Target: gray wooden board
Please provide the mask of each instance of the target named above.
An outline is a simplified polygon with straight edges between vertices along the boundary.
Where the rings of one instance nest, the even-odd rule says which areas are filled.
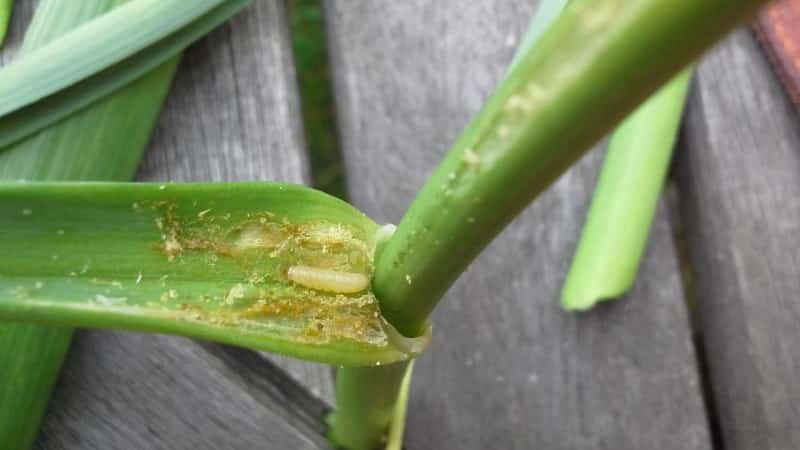
[[[661,208],[637,285],[631,295],[586,314],[569,314],[558,309],[558,294],[580,230],[601,157],[596,151],[561,179],[486,250],[450,292],[434,315],[434,343],[415,368],[405,441],[410,449],[452,448],[565,449],[607,448],[620,449],[708,449],[711,444],[670,229]],[[351,199],[376,220],[396,223],[430,171],[503,74],[534,7],[531,1],[371,1],[327,0],[326,7],[336,93]]]
[[[331,398],[330,368],[276,357],[272,364],[257,353],[209,344],[199,344],[188,339],[104,331],[78,331],[61,374],[36,446],[41,449],[178,449],[327,448],[320,417],[327,405],[304,391],[283,369],[288,371],[321,397]],[[138,180],[203,181],[269,180],[307,182],[308,178],[284,2],[261,0],[193,47],[185,55],[139,176]],[[34,1],[17,1],[6,55],[10,55],[18,45],[33,9]]]
[[[682,210],[696,286],[698,308],[716,407],[719,411],[722,437],[727,450],[760,449],[769,450],[800,449],[800,382],[800,258],[800,125],[794,111],[749,32],[741,31],[723,43],[700,65],[689,107],[678,167]]]

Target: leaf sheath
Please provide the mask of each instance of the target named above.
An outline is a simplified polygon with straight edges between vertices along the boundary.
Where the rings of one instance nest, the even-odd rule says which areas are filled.
[[[336,277],[322,287],[293,279],[290,270],[302,266],[310,274],[320,273],[324,283],[331,275],[371,277],[377,226],[364,215],[342,201],[308,188],[278,183],[193,184],[17,183],[0,185],[0,251],[16,257],[0,261],[0,319],[85,327],[115,328],[178,335],[218,341],[336,365],[374,365],[406,360],[421,350],[426,339],[409,340],[400,337],[382,319],[368,284],[356,292],[338,287]]]

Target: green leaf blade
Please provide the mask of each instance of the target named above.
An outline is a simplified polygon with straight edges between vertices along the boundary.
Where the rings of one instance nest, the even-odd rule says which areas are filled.
[[[634,283],[669,166],[691,78],[692,69],[686,69],[644,103],[619,126],[612,135],[580,240],[562,290],[561,303],[564,309],[574,311],[587,311],[599,302],[617,298],[629,290]]]
[[[125,3],[65,34],[53,41],[29,53],[0,71],[0,117],[8,114],[80,81],[131,56],[186,26],[223,3],[244,5],[250,0],[194,0],[190,2],[182,0],[134,0]]]
[[[113,328],[180,335],[223,342],[337,365],[374,365],[406,360],[418,352],[416,341],[405,341],[384,322],[367,283],[356,294],[336,290],[335,279],[330,291],[317,289],[288,278],[288,268],[298,266],[334,271],[338,274],[363,274],[366,281],[371,274],[377,226],[364,215],[342,201],[304,187],[274,183],[208,184],[108,184],[98,183],[45,184],[16,183],[0,186],[0,250],[15,257],[0,261],[0,319],[74,326]]]
[[[171,82],[179,57],[175,57],[106,98],[100,100],[0,151],[0,180],[127,180],[133,176]],[[0,378],[4,381],[0,387],[0,448],[26,449],[31,447],[73,334],[73,328],[44,326],[26,323],[0,323]],[[124,0],[83,0],[79,9],[73,3],[60,0],[40,0],[17,57],[21,57],[47,44],[61,35],[124,2]]]
[[[4,116],[0,121],[0,150],[57,122],[128,85],[149,72],[153,71],[175,59],[183,49],[228,19],[253,0],[225,1],[224,2],[180,29],[129,57],[103,70]]]

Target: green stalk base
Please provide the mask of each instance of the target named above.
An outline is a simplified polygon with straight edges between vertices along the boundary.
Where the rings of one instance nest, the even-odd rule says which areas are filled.
[[[338,448],[349,450],[375,450],[385,439],[387,430],[394,417],[397,398],[410,362],[403,362],[389,365],[364,368],[341,368],[337,369],[336,388],[337,410],[328,417],[330,441]]]

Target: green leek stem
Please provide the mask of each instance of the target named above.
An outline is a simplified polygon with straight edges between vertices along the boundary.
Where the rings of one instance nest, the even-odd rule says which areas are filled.
[[[581,238],[562,292],[562,306],[568,310],[587,310],[600,301],[618,297],[631,288],[634,282],[672,154],[691,78],[692,69],[686,69],[635,111],[612,135]]]
[[[386,368],[366,368],[337,371],[337,410],[333,417],[339,418],[331,421],[331,438],[334,443],[348,449],[372,449],[381,440],[388,425],[389,433],[387,440],[387,450],[391,447],[401,447],[412,366],[402,362],[392,369],[388,377]],[[509,72],[518,64],[523,54],[529,50],[570,0],[544,0],[535,14],[509,68]],[[398,393],[396,404],[387,402],[386,397],[387,393]],[[392,375],[406,367],[406,377],[402,379]],[[351,386],[359,386],[369,396],[350,389]]]
[[[385,317],[404,335],[422,334],[427,318],[443,295],[483,248],[528,204],[650,94],[736,26],[754,15],[768,0],[704,0],[573,0],[498,88],[419,193],[377,261],[373,285]]]
[[[341,368],[337,369],[336,388],[336,410],[329,418],[329,438],[337,448],[352,450],[373,450],[384,439],[388,425],[394,418],[399,389],[409,366],[409,361],[384,366],[368,368]]]

